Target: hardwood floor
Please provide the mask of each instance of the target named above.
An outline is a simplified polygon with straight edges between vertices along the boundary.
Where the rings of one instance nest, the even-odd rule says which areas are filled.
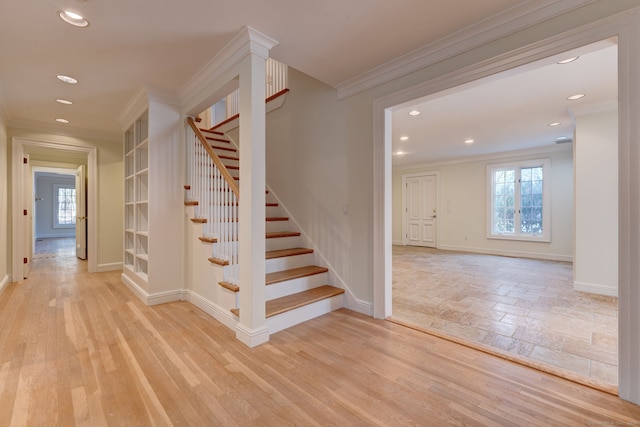
[[[469,342],[487,346],[539,367],[606,389],[617,390],[617,372],[618,317],[617,298],[573,291],[572,267],[571,263],[494,256],[407,246],[394,246],[393,317],[409,324],[442,332]]]
[[[234,333],[187,302],[179,302],[146,308],[120,281],[120,272],[87,274],[86,263],[71,257],[35,259],[31,279],[8,285],[0,297],[0,425],[68,426],[85,425],[285,426],[330,425],[378,426],[509,425],[543,426],[592,425],[640,425],[640,408],[605,393],[388,322],[377,320],[343,309],[272,335],[269,343],[250,350],[234,338]]]

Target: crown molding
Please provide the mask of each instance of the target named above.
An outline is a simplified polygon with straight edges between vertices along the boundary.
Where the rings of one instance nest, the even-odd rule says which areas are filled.
[[[39,122],[24,120],[12,120],[4,124],[9,128],[23,130],[34,132],[39,132],[54,135],[76,138],[112,142],[122,142],[122,135],[119,133],[105,132],[80,128],[64,125],[46,125]]]
[[[549,145],[524,149],[507,151],[454,158],[428,163],[419,163],[411,165],[401,166],[393,166],[393,172],[401,172],[425,169],[430,169],[459,164],[463,164],[483,161],[502,160],[517,157],[521,157],[568,151],[572,150],[573,143],[565,143],[561,144]]]
[[[184,106],[198,99],[204,94],[211,92],[212,88],[226,85],[227,82],[222,82],[227,74],[235,67],[239,64],[241,60],[249,54],[255,54],[268,59],[270,49],[277,45],[277,41],[246,25],[216,55],[179,90],[179,95],[180,105]]]
[[[537,0],[513,7],[499,14],[481,21],[475,24],[413,51],[401,56],[345,81],[336,86],[338,99],[343,99],[372,88],[457,55],[469,50],[511,34],[541,22],[594,2],[597,0]]]

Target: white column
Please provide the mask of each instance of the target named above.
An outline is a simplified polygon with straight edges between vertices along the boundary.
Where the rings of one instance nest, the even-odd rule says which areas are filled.
[[[251,348],[269,340],[269,332],[266,326],[265,311],[265,192],[266,188],[265,175],[265,143],[266,139],[265,118],[265,61],[268,54],[264,49],[252,49],[250,53],[241,61],[239,74],[240,104],[239,133],[240,163],[239,242],[240,319],[236,331],[237,338]]]

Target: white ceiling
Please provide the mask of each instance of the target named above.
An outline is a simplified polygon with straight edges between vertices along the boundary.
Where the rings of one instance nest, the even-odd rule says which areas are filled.
[[[393,111],[393,153],[404,152],[393,156],[393,166],[406,168],[412,165],[437,163],[459,158],[556,145],[556,139],[560,137],[573,138],[574,125],[570,111],[615,107],[617,100],[617,46],[615,40],[606,40],[513,70],[399,106]],[[563,65],[556,62],[579,55],[579,60]],[[586,94],[584,98],[572,101],[566,98],[577,93]],[[410,116],[408,111],[415,110],[422,112],[417,116]],[[407,142],[400,141],[400,136],[410,136]],[[473,144],[464,144],[465,139],[475,139]],[[551,127],[547,125],[554,122],[561,122],[559,126]]]
[[[11,126],[50,128],[53,132],[66,133],[83,130],[117,137],[121,131],[117,118],[141,86],[173,97],[234,35],[247,25],[277,40],[279,44],[272,50],[272,57],[335,87],[380,65],[444,38],[458,35],[465,29],[485,25],[492,29],[493,22],[539,15],[542,9],[575,7],[591,0],[482,0],[395,0],[252,0],[232,1],[210,0],[1,0],[0,6],[0,111]],[[91,22],[87,28],[75,28],[63,22],[56,14],[63,8],[83,14]],[[54,78],[59,73],[75,76],[81,83],[69,87]],[[75,101],[73,106],[60,105],[54,101],[58,96]],[[55,124],[54,118],[66,117],[72,122],[67,125]]]

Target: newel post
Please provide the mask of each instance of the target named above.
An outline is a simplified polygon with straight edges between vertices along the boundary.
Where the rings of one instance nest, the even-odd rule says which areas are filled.
[[[271,49],[277,42],[248,28],[249,41],[247,45],[249,51],[240,63],[239,72],[239,138],[241,179],[240,184],[239,221],[239,251],[240,319],[236,329],[236,337],[250,347],[256,346],[268,341],[269,335],[265,315],[265,253],[266,249],[265,236],[266,229],[265,222],[266,159],[265,92],[265,62]]]

